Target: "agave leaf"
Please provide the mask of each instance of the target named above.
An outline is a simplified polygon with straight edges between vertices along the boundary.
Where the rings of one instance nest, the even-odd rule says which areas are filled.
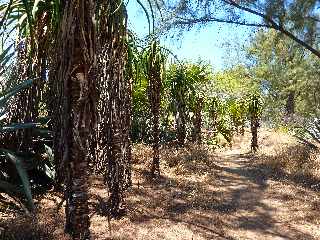
[[[12,44],[8,46],[0,55],[0,57],[1,65],[5,65],[3,64],[2,63],[5,57],[12,48],[14,45],[15,44]]]
[[[41,126],[37,123],[16,123],[14,124],[9,125],[2,127],[0,127],[0,132],[10,132],[18,130],[25,129],[35,128]]]
[[[34,210],[35,207],[34,204],[31,191],[31,187],[29,181],[28,175],[22,164],[23,160],[17,156],[16,157],[15,153],[9,150],[5,149],[0,149],[0,150],[15,166],[20,177],[23,187],[25,196],[26,196],[30,210]]]
[[[3,107],[10,98],[15,95],[20,91],[30,86],[32,83],[34,79],[28,79],[30,80],[26,80],[18,85],[11,89],[5,93],[0,98],[0,108]]]
[[[15,53],[13,53],[15,52],[11,53],[6,56],[2,59],[1,58],[2,62],[1,60],[1,66],[3,67],[11,60]]]
[[[25,21],[27,18],[27,14],[26,13],[24,14],[20,17],[18,22],[21,27],[25,22]]]
[[[320,143],[320,139],[311,131],[307,129],[304,130],[317,142]]]
[[[0,180],[0,187],[1,191],[2,191],[10,195],[13,194],[11,195],[19,196],[23,195],[23,193],[20,188],[13,184],[9,183],[10,182]]]

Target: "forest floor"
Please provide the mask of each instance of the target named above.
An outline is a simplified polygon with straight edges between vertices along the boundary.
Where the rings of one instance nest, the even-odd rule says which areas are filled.
[[[288,154],[304,154],[290,143],[289,137],[279,136],[272,131],[263,131],[260,135],[261,151],[256,155],[249,153],[250,136],[237,137],[232,147],[213,151],[203,146],[191,146],[182,150],[167,148],[162,150],[162,173],[159,179],[155,180],[149,179],[147,161],[151,156],[151,150],[143,145],[134,146],[133,187],[127,195],[126,202],[127,213],[122,219],[108,221],[108,217],[103,215],[105,204],[103,200],[107,198],[107,193],[103,187],[101,178],[97,177],[92,178],[91,197],[91,230],[93,239],[140,239],[147,240],[151,239],[172,240],[228,239],[233,240],[247,239],[258,240],[305,240],[320,239],[320,188],[319,181],[309,174],[291,174],[281,169],[284,165],[273,161],[282,161],[279,155],[285,154],[276,147],[288,148],[293,147]],[[51,224],[52,229],[47,231],[52,233],[58,239],[68,239],[62,237],[63,227],[63,209],[56,211],[60,198],[50,193],[45,197],[38,200],[39,211],[37,219],[37,225],[47,229]],[[8,214],[0,217],[0,231],[2,222],[11,222],[18,226],[26,223],[26,217],[22,218]],[[318,166],[320,166],[320,159],[316,159]],[[276,154],[277,158],[270,161]],[[301,159],[302,156],[292,156]],[[300,163],[301,169],[305,163]],[[279,171],[274,171],[276,166]]]

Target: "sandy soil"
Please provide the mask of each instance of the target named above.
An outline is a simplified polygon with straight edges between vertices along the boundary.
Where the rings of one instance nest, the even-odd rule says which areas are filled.
[[[92,178],[91,198],[91,230],[93,239],[129,239],[144,240],[159,239],[163,240],[176,239],[186,240],[223,239],[238,240],[242,239],[263,240],[305,240],[320,239],[320,197],[318,189],[310,188],[303,186],[285,177],[277,177],[257,163],[256,157],[248,153],[249,136],[237,140],[231,149],[225,149],[214,152],[204,148],[195,146],[190,150],[185,150],[184,156],[180,160],[181,153],[172,149],[163,151],[162,176],[156,180],[150,180],[144,159],[134,165],[133,186],[127,196],[127,213],[122,219],[108,221],[108,217],[103,215],[105,204],[103,200],[107,198],[107,194],[99,177]],[[53,224],[55,239],[61,239],[63,228],[62,208],[57,213],[56,208],[60,198],[49,196],[39,199],[38,206],[40,206],[38,223],[45,225]],[[10,220],[13,215],[8,214],[5,219],[2,214],[1,222]],[[172,163],[174,157],[179,158]],[[264,134],[267,139],[269,134]]]
[[[231,150],[225,149],[215,153],[204,149],[192,149],[183,161],[176,162],[177,166],[170,168],[163,164],[163,176],[157,181],[149,181],[144,164],[136,164],[133,188],[127,199],[128,215],[120,221],[111,221],[111,229],[106,222],[106,218],[98,215],[93,216],[92,230],[96,239],[183,239],[227,239],[278,240],[282,239],[295,240],[303,240],[320,239],[320,197],[319,192],[303,187],[288,179],[275,177],[267,170],[256,164],[255,157],[248,153],[249,138],[247,136],[242,139],[238,139]],[[175,153],[166,151],[170,155],[162,159],[172,158]],[[100,191],[98,183],[94,191]],[[272,136],[265,133],[264,139]]]

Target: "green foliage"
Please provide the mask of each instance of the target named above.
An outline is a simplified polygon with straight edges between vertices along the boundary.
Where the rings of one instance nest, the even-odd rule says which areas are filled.
[[[23,160],[17,156],[14,152],[4,149],[0,149],[0,153],[1,152],[5,155],[6,159],[8,159],[12,162],[16,169],[18,173],[22,183],[25,195],[28,201],[29,208],[32,210],[34,210],[34,205],[32,196],[31,189],[29,181],[28,175],[23,165]],[[12,188],[8,189],[4,189],[8,191],[12,190],[10,189]]]
[[[5,148],[1,148],[0,151],[2,154],[0,157],[0,164],[1,168],[0,173],[0,189],[10,194],[21,196],[23,193],[28,201],[28,206],[30,210],[34,210],[34,205],[32,197],[30,182],[27,172],[27,166],[33,166],[30,168],[43,168],[42,170],[47,173],[49,177],[54,178],[54,174],[52,171],[52,164],[44,161],[30,161],[27,157],[23,157],[24,154],[13,151]],[[12,123],[8,125],[4,125],[4,121],[7,115],[7,110],[10,98],[14,97],[17,94],[22,90],[32,85],[33,80],[26,80],[20,84],[4,92],[0,96],[0,107],[1,111],[0,132],[2,134],[7,134],[7,133],[20,131],[26,129],[38,129],[39,132],[43,131],[40,127],[43,125],[39,122],[40,123]],[[20,181],[23,187],[21,190],[18,183],[14,179],[14,175],[18,174]],[[15,172],[12,172],[10,165],[14,166],[16,170]],[[49,147],[47,146],[46,148],[49,153]],[[49,134],[46,131],[45,134]],[[51,172],[49,175],[49,171]]]
[[[239,65],[221,72],[216,73],[214,77],[211,88],[217,93],[222,96],[234,98],[240,98],[250,93],[254,92],[259,91],[259,85],[254,79],[251,75],[249,69],[241,65]]]
[[[319,117],[311,121],[304,126],[297,129],[296,128],[296,132],[295,136],[304,144],[308,146],[313,149],[319,149],[320,141],[320,119]]]
[[[293,41],[287,38],[282,37],[275,31],[270,31],[259,31],[248,48],[248,55],[253,63],[255,63],[251,69],[251,73],[256,81],[263,88],[266,111],[266,118],[270,119],[276,125],[282,124],[284,117],[293,111],[296,117],[312,117],[319,107],[320,97],[319,99],[320,84],[318,76],[319,62],[315,57],[311,55]],[[291,95],[291,105],[287,104]]]
[[[248,100],[248,113],[251,115],[257,116],[257,117],[261,116],[262,112],[262,104],[261,97],[258,95],[254,94],[250,96]]]

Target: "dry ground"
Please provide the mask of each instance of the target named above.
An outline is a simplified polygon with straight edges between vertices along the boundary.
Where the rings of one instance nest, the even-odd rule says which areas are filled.
[[[203,146],[190,146],[184,150],[162,149],[162,176],[156,181],[149,179],[146,162],[150,158],[151,150],[142,145],[137,145],[134,149],[134,166],[133,187],[127,197],[127,215],[121,219],[108,221],[108,217],[103,216],[105,205],[103,201],[107,196],[100,179],[96,177],[92,178],[91,199],[91,227],[93,239],[159,239],[163,240],[176,239],[186,240],[190,239],[223,239],[238,240],[242,239],[263,240],[278,240],[282,239],[293,240],[303,240],[320,239],[320,186],[317,180],[317,174],[319,170],[319,159],[313,159],[313,164],[317,164],[318,168],[314,168],[312,173],[306,172],[309,162],[300,160],[306,152],[294,147],[293,140],[285,135],[269,131],[263,131],[260,138],[262,146],[260,153],[255,156],[248,153],[249,135],[236,139],[232,149],[223,149],[214,152]],[[50,193],[44,198],[38,199],[39,212],[36,218],[17,217],[13,210],[2,215],[0,223],[7,226],[11,222],[11,227],[24,226],[32,220],[38,231],[44,231],[49,239],[68,239],[62,237],[63,225],[63,211],[55,212],[60,198]],[[300,161],[294,160],[287,160],[291,157]],[[293,162],[298,166],[292,168]]]

